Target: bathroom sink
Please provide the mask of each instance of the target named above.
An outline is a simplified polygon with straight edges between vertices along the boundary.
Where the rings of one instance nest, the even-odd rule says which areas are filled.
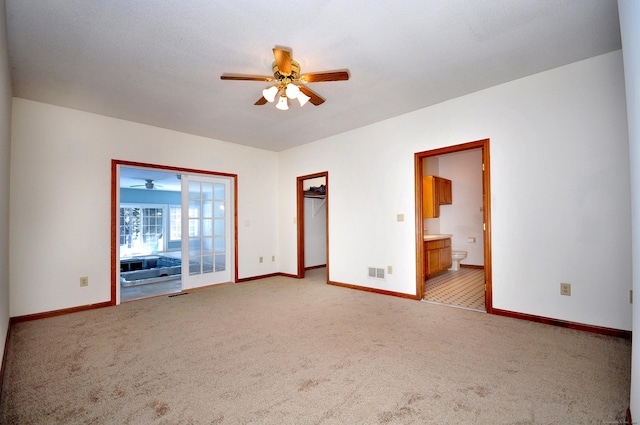
[[[450,234],[432,234],[428,235],[424,235],[424,241],[436,240],[443,239],[451,238],[453,236]]]

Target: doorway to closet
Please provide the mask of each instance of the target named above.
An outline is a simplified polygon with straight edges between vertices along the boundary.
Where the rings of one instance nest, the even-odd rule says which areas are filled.
[[[328,172],[322,172],[297,177],[297,214],[296,218],[297,228],[297,246],[298,250],[297,267],[297,278],[305,278],[305,270],[325,268],[328,282],[329,270],[328,204],[329,197]]]

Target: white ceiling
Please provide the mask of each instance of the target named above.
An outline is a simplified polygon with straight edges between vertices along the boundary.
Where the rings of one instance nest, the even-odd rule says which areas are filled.
[[[616,0],[434,0],[408,1],[357,0],[343,1],[167,0],[145,1],[117,0],[6,0],[9,46],[14,96],[275,151],[279,151],[383,120],[505,82],[621,48]],[[308,86],[327,100],[322,106],[293,106],[287,111],[278,111],[273,104],[253,106],[269,83],[219,80],[223,73],[270,75],[274,46],[290,47],[303,73],[347,69],[351,77],[349,81],[314,83]]]

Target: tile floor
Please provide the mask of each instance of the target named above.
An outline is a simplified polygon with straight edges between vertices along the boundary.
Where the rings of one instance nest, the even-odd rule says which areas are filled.
[[[425,293],[422,301],[434,302],[485,312],[484,269],[468,268],[462,267],[457,271],[448,270],[425,281]]]

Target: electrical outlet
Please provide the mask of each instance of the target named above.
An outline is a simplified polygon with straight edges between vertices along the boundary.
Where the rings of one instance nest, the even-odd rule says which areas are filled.
[[[86,277],[80,277],[80,286],[83,287],[84,287],[88,286],[88,277],[84,276]]]
[[[387,271],[388,274],[392,274],[393,272],[393,268],[392,266],[388,266]]]
[[[633,303],[633,290],[629,290],[629,303]]]
[[[263,258],[261,255],[259,258],[259,263],[263,263]]]
[[[571,296],[571,284],[567,283],[561,283],[560,286],[560,294],[566,296]]]
[[[273,255],[272,258],[272,262],[276,261],[275,260],[275,255]]]

